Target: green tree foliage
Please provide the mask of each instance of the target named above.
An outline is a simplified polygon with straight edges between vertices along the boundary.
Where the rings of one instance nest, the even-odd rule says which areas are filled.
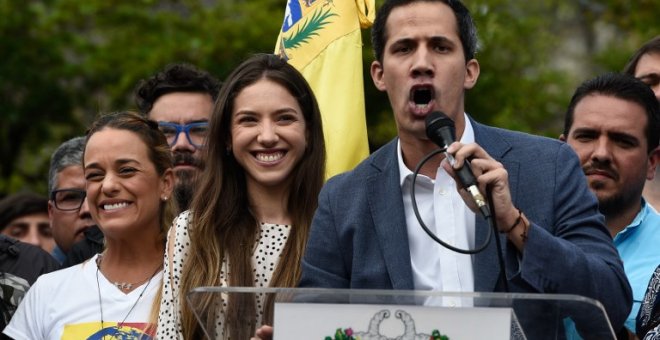
[[[60,81],[66,73],[65,68],[66,63],[59,40],[60,34],[51,22],[44,18],[42,8],[30,3],[3,0],[0,4],[0,14],[3,18],[0,22],[0,49],[3,57],[0,66],[0,136],[2,140],[0,147],[0,192],[14,191],[25,183],[32,183],[43,180],[44,143],[70,127],[75,129],[76,121],[71,114],[73,104],[71,98],[60,85]]]
[[[133,91],[137,82],[173,62],[189,62],[209,71],[222,79],[245,57],[255,52],[272,52],[283,17],[286,0],[138,0],[132,1],[110,0],[0,0],[0,50],[3,56],[0,70],[0,196],[23,189],[45,192],[49,156],[55,147],[68,138],[83,134],[86,126],[100,112],[134,108]],[[564,109],[577,83],[604,71],[621,69],[634,50],[645,41],[660,33],[657,22],[660,12],[655,0],[544,0],[526,1],[504,0],[465,0],[473,13],[480,33],[481,49],[477,56],[481,66],[481,74],[477,86],[467,94],[466,110],[480,121],[503,127],[556,137],[561,131]],[[369,139],[373,150],[395,136],[396,130],[386,95],[376,90],[368,74],[372,59],[369,31],[363,31],[365,88]]]
[[[0,196],[23,189],[46,193],[47,170],[50,154],[60,143],[71,137],[84,134],[85,128],[98,113],[135,108],[132,95],[137,82],[173,62],[188,62],[207,70],[222,79],[246,56],[259,52],[272,52],[284,12],[284,4],[278,0],[245,1],[147,0],[130,1],[110,0],[46,0],[24,1],[0,0],[0,49],[4,57],[0,67],[0,133],[3,142],[0,146]]]

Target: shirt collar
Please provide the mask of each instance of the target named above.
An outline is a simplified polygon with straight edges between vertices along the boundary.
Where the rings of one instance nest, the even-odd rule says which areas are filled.
[[[625,233],[640,226],[649,214],[653,211],[651,206],[645,201],[643,197],[641,199],[641,205],[640,210],[636,216],[631,223],[618,233],[615,237]]]
[[[400,185],[402,188],[407,178],[413,176],[413,170],[409,169],[405,164],[403,160],[400,139],[397,139],[397,156],[399,171]],[[461,137],[460,142],[464,144],[475,143],[474,131],[470,120],[466,113],[464,113],[465,128]]]

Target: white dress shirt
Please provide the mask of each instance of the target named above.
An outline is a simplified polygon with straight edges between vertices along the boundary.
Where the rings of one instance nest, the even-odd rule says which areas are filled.
[[[403,198],[415,290],[426,290],[450,292],[474,292],[473,262],[470,255],[461,254],[445,248],[429,237],[420,225],[414,213],[410,196],[413,176],[413,171],[404,164],[399,140],[398,147],[398,160]],[[440,166],[436,173],[435,180],[421,174],[417,177],[415,192],[418,211],[426,226],[439,238],[449,244],[462,249],[474,249],[475,215],[465,204],[457,191],[455,180]],[[469,120],[465,114],[465,128],[460,143],[474,143],[474,132]],[[457,306],[467,305],[471,303],[455,298],[444,298],[441,303],[446,306]]]

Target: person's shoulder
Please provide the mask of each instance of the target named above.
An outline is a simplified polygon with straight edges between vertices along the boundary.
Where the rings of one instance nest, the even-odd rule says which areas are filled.
[[[398,166],[396,155],[397,138],[395,138],[375,151],[351,170],[339,174],[334,176],[327,181],[326,185],[336,186],[337,185],[358,185],[365,182],[366,178],[391,166]]]
[[[482,125],[485,129],[498,134],[502,136],[502,138],[513,141],[521,141],[533,143],[537,143],[545,145],[552,145],[559,146],[565,143],[557,139],[551,138],[549,137],[531,134],[526,132],[511,130],[506,129],[492,126]]]
[[[23,278],[31,284],[41,275],[50,272],[54,271],[60,268],[59,263],[48,253],[39,247],[33,245],[18,241],[12,238],[3,235],[0,239],[0,249],[2,261],[0,261],[0,271],[10,273]]]
[[[572,150],[566,143],[558,139],[536,135],[525,132],[510,130],[477,123],[477,127],[475,131],[476,138],[508,147],[514,152],[524,152],[533,154],[537,156],[552,154],[556,154],[559,152],[571,152]]]
[[[57,262],[54,257],[39,247],[37,247],[21,242],[16,243],[19,247],[23,261],[32,263],[33,266],[37,266],[41,268],[45,272],[56,270],[60,268],[59,264]]]
[[[40,289],[48,291],[53,291],[60,286],[69,286],[70,282],[74,281],[85,280],[82,276],[85,270],[90,268],[85,266],[94,266],[91,259],[86,260],[86,261],[73,266],[61,269],[44,274],[39,277],[33,286],[36,289]]]
[[[170,228],[174,232],[178,235],[183,234],[187,234],[187,231],[192,228],[192,224],[193,214],[191,210],[186,210],[177,215],[174,220]]]
[[[183,226],[187,227],[190,222],[191,222],[192,218],[192,212],[191,210],[187,210],[180,213],[180,214],[175,217],[173,224],[176,227]]]

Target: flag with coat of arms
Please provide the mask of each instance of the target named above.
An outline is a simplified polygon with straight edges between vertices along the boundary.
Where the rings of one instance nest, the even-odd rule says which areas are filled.
[[[369,28],[373,22],[375,14],[375,0],[288,0],[283,24],[274,51],[301,72],[312,88],[318,101],[322,117],[327,154],[326,177],[330,177],[339,173],[350,170],[369,154],[366,125],[362,63],[362,51],[361,28]]]

